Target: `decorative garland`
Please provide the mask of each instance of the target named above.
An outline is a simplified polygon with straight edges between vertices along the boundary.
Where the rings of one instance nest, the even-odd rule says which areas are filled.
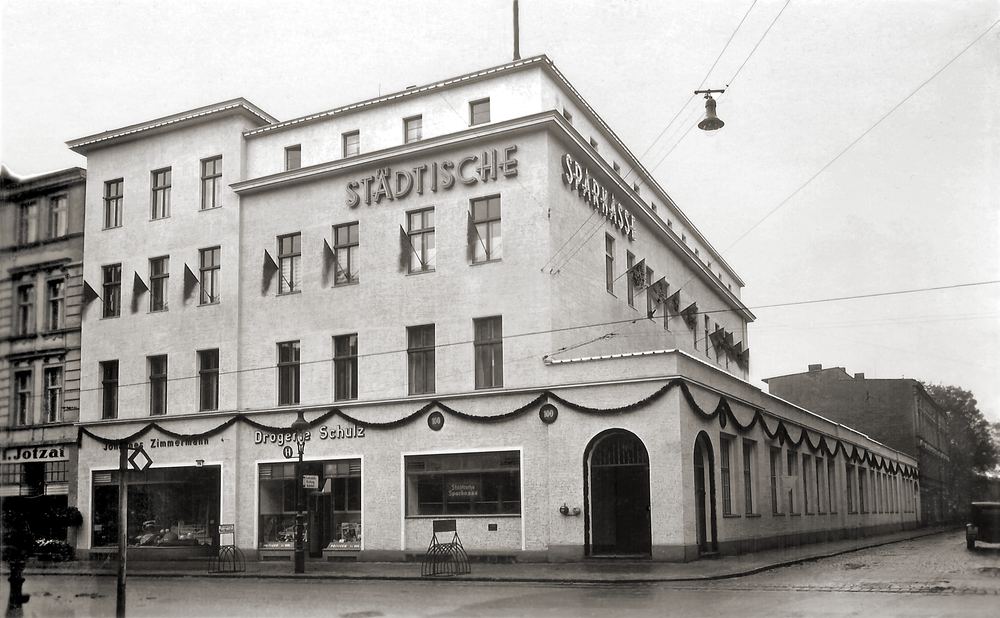
[[[334,407],[307,424],[310,429],[326,422],[336,416],[357,426],[376,429],[393,429],[410,424],[436,408],[464,420],[481,422],[498,423],[517,418],[537,408],[548,401],[553,401],[579,413],[597,415],[618,415],[640,410],[660,399],[672,389],[678,387],[692,410],[706,421],[718,418],[721,427],[725,429],[730,422],[742,433],[748,433],[759,423],[769,439],[777,439],[780,444],[788,443],[798,449],[804,441],[812,453],[823,453],[832,459],[840,452],[851,461],[868,464],[871,469],[884,470],[892,474],[901,474],[907,478],[916,478],[920,474],[910,466],[886,459],[854,444],[846,445],[843,440],[831,438],[835,443],[831,449],[826,436],[821,435],[815,444],[809,437],[807,428],[801,426],[798,440],[793,440],[784,421],[779,419],[775,430],[768,429],[763,410],[755,408],[753,420],[746,424],[740,423],[726,398],[721,397],[713,412],[707,412],[698,405],[685,381],[679,378],[674,378],[645,398],[627,405],[613,408],[595,408],[573,403],[550,391],[546,390],[528,403],[509,412],[491,416],[478,416],[459,411],[437,400],[433,400],[412,413],[397,420],[379,423],[355,418]],[[124,438],[104,438],[83,427],[79,428],[77,446],[81,444],[83,435],[106,445],[134,442],[154,429],[175,440],[191,441],[213,437],[239,422],[244,423],[255,429],[269,433],[286,433],[290,428],[265,425],[240,412],[216,427],[198,434],[185,434],[168,430],[153,422]]]

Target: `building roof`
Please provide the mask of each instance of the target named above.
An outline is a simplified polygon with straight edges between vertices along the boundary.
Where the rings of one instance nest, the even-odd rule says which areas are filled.
[[[26,194],[44,191],[74,182],[86,180],[86,169],[78,167],[73,167],[31,175],[20,175],[13,172],[5,165],[0,165],[0,187],[2,187],[3,199],[15,199]]]
[[[180,125],[192,124],[216,118],[224,114],[243,114],[254,119],[260,126],[277,123],[276,119],[243,98],[238,98],[190,110],[153,120],[103,132],[67,142],[68,147],[75,152],[86,155],[89,151],[106,146],[113,142],[134,139],[147,135],[175,129]]]

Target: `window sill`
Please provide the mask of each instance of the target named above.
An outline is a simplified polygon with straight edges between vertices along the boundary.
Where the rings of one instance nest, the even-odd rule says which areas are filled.
[[[199,303],[199,307],[215,306],[220,304],[220,300],[219,302],[218,300],[210,303]]]
[[[744,515],[747,518],[760,518],[762,515],[758,513],[748,513]]]
[[[502,262],[502,258],[498,258],[494,259],[478,261],[474,261],[469,264],[471,266],[475,266],[487,264],[491,264],[498,263]]]
[[[303,292],[300,290],[291,290],[293,291],[281,292],[277,293],[276,295],[277,297],[294,296],[294,295],[301,294]]]
[[[333,287],[337,288],[341,288],[355,286],[360,284],[359,280],[353,280],[348,282],[334,283]]]
[[[795,517],[803,515],[800,513],[791,513],[790,516]]]
[[[434,269],[425,269],[427,270],[409,271],[408,270],[407,276],[427,274],[436,272],[436,270]]]
[[[742,515],[736,514],[724,514],[721,516],[725,519],[738,519],[742,518]]]

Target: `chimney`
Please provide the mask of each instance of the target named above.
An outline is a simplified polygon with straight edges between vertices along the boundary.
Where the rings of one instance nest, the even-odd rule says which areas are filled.
[[[823,367],[822,368],[822,364],[812,364],[808,366],[808,371],[810,372],[814,372],[821,371]]]
[[[865,374],[863,373],[855,373],[854,375],[854,379],[857,380],[864,380],[865,378]]]

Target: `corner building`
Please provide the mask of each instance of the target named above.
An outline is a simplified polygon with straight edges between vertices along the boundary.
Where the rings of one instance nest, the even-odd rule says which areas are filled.
[[[493,560],[562,561],[617,555],[683,562],[718,552],[734,553],[910,526],[920,518],[913,490],[916,460],[751,387],[745,325],[754,317],[739,299],[743,283],[548,58],[539,56],[282,123],[241,99],[70,142],[88,158],[93,234],[83,270],[88,283],[111,280],[85,312],[79,499],[90,526],[79,542],[93,553],[111,551],[117,522],[118,443],[141,444],[154,463],[146,472],[128,472],[130,551],[159,558],[215,552],[219,524],[233,524],[235,544],[251,559],[290,559],[297,500],[307,513],[306,547],[312,559],[417,560],[427,549],[435,519],[453,519],[468,554]],[[117,181],[124,183],[123,225],[107,230],[97,224]],[[290,425],[300,414],[309,425],[301,468]],[[881,510],[853,507],[876,499],[875,474]]]

